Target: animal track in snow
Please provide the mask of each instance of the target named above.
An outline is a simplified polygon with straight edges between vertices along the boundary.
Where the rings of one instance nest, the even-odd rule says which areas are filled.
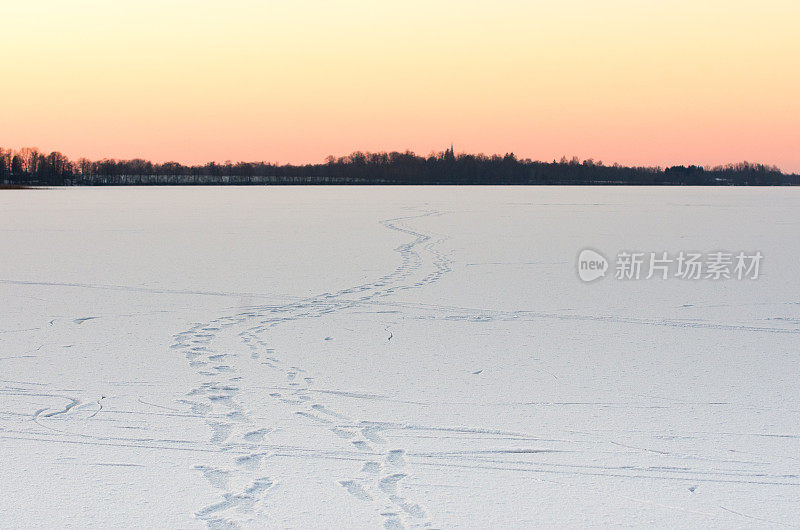
[[[268,428],[264,428],[252,431],[251,431],[243,435],[243,439],[248,442],[261,442],[265,439],[263,438],[272,430]]]
[[[360,500],[365,501],[371,501],[374,499],[367,492],[362,485],[357,482],[353,480],[347,480],[345,481],[340,481],[340,484],[345,487],[348,492]]]
[[[234,316],[224,316],[175,335],[172,347],[182,352],[189,364],[205,380],[187,394],[190,399],[181,401],[195,414],[204,417],[212,432],[210,442],[230,453],[231,469],[198,465],[197,470],[222,493],[222,500],[197,511],[195,515],[211,528],[233,526],[239,523],[254,524],[258,518],[255,508],[262,494],[273,486],[272,480],[256,477],[245,490],[231,491],[228,485],[244,483],[266,465],[264,452],[241,454],[241,450],[255,449],[272,429],[263,425],[263,419],[250,418],[248,402],[251,375],[270,371],[283,380],[288,389],[259,395],[274,399],[276,404],[293,412],[292,417],[305,419],[308,428],[322,427],[338,444],[348,444],[362,455],[373,453],[384,458],[384,467],[394,472],[381,478],[382,465],[377,461],[362,462],[360,475],[338,481],[350,494],[364,502],[374,502],[387,528],[403,528],[403,517],[423,517],[423,509],[398,495],[398,484],[406,475],[403,449],[375,453],[372,444],[383,445],[387,443],[384,425],[356,421],[312,399],[313,377],[300,367],[282,362],[261,336],[280,324],[315,318],[358,307],[403,290],[420,288],[436,281],[449,270],[449,260],[435,249],[441,241],[406,227],[405,220],[436,214],[430,211],[422,215],[380,221],[385,228],[410,236],[412,240],[395,248],[401,259],[396,268],[373,281],[278,306],[262,306],[240,310]],[[413,277],[427,262],[434,270],[422,276]],[[243,392],[221,379],[242,381]],[[229,337],[242,346],[240,350],[230,344]],[[392,503],[401,511],[392,511]]]
[[[219,489],[226,490],[228,489],[228,484],[230,476],[230,471],[204,466],[195,466],[195,469],[201,472],[206,480],[213,486]]]

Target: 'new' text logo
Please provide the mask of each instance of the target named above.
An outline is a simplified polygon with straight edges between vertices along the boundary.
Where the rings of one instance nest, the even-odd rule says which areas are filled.
[[[604,277],[609,265],[607,259],[599,253],[590,249],[583,249],[578,256],[578,275],[581,280],[585,282],[590,282],[602,277]]]

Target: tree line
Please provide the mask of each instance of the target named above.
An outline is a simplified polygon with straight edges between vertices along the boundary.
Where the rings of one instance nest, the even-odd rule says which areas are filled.
[[[35,148],[15,150],[0,148],[0,183],[11,185],[57,186],[70,185],[199,185],[222,184],[419,184],[535,185],[542,184],[577,185],[600,184],[646,185],[800,185],[800,175],[782,173],[777,167],[746,162],[713,167],[689,166],[654,167],[609,165],[589,159],[581,161],[577,157],[546,162],[518,158],[512,153],[502,155],[456,154],[452,148],[425,156],[409,152],[357,152],[341,157],[328,156],[324,163],[299,165],[264,162],[211,162],[201,165],[186,165],[175,162],[157,163],[141,159],[124,160],[106,159],[94,161],[83,158],[74,161],[58,152],[44,153]]]

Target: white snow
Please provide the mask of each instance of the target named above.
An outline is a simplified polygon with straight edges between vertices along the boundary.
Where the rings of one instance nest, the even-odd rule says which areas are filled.
[[[800,191],[792,188],[625,188],[598,187],[424,188],[151,188],[83,188],[0,191],[0,527],[26,527],[481,528],[549,526],[800,527]],[[762,251],[762,277],[751,281],[601,280],[587,285],[577,278],[575,258],[587,246],[612,256],[618,251]]]

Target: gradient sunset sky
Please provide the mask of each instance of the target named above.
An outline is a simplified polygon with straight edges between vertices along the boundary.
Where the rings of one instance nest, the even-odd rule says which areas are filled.
[[[0,146],[59,150],[71,157],[148,158],[155,161],[264,160],[282,162],[321,162],[327,154],[342,155],[357,150],[413,150],[422,154],[454,144],[459,152],[506,153],[543,160],[575,155],[611,163],[662,165],[681,163],[714,164],[746,160],[777,165],[785,170],[800,171],[800,3],[796,0],[693,0],[403,1],[187,1],[29,0],[4,2],[1,19]]]

